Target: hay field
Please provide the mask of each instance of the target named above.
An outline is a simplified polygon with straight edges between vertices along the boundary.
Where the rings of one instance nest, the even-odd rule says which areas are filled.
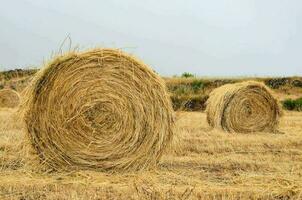
[[[211,129],[207,123],[205,112],[177,112],[177,122],[179,141],[179,150],[175,153],[166,152],[162,158],[158,167],[154,170],[139,172],[112,174],[90,171],[77,171],[66,173],[36,173],[28,169],[24,164],[26,156],[20,149],[20,143],[24,135],[19,122],[12,118],[14,109],[1,109],[0,114],[0,199],[141,199],[249,199],[302,199],[302,112],[285,112],[280,124],[280,130],[286,134],[261,133],[245,134],[229,134]]]

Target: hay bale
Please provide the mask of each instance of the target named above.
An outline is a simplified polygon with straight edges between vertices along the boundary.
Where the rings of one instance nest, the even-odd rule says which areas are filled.
[[[163,80],[147,66],[132,56],[115,49],[96,49],[80,53],[72,52],[54,59],[43,69],[38,73],[27,90],[26,95],[27,102],[23,103],[23,113],[28,137],[35,154],[39,156],[39,160],[49,168],[57,170],[91,169],[103,171],[108,170],[120,171],[145,169],[155,165],[161,156],[165,148],[170,142],[172,138],[174,123],[172,106]]]
[[[212,91],[208,100],[206,110],[207,116],[207,120],[210,126],[215,127],[230,132],[237,132],[246,133],[260,131],[275,131],[277,127],[281,113],[281,108],[276,99],[272,96],[271,92],[264,84],[253,81],[225,85]]]
[[[18,106],[20,102],[20,98],[19,94],[15,91],[10,89],[3,89],[1,90],[0,91],[0,107],[3,108],[14,108]]]

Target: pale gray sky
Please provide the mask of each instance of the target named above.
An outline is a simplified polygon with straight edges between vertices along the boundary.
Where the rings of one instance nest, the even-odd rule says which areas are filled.
[[[72,41],[72,46],[78,46],[83,49],[97,46],[121,48],[139,57],[162,75],[169,75],[180,74],[185,71],[202,76],[231,76],[244,75],[275,76],[302,75],[302,0],[296,0],[165,0],[112,0],[108,1],[94,0],[0,0],[0,69],[24,68],[30,66],[38,67],[54,53],[58,51],[63,40],[70,34]],[[69,45],[66,41],[62,49],[68,49]]]

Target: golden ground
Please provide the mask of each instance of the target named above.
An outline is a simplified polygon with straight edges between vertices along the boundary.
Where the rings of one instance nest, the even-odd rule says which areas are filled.
[[[210,129],[206,122],[206,113],[194,112],[187,112],[177,113],[177,122],[179,143],[175,143],[179,150],[175,153],[166,153],[162,158],[157,169],[145,172],[137,172],[122,174],[112,174],[90,171],[71,172],[66,174],[58,173],[38,173],[25,167],[26,157],[20,150],[19,144],[22,140],[24,134],[19,123],[12,119],[13,110],[1,110],[0,115],[0,199],[110,199],[211,199],[302,199],[302,113],[294,112],[286,112],[281,121],[280,129],[284,134],[261,133],[245,134],[230,134]]]

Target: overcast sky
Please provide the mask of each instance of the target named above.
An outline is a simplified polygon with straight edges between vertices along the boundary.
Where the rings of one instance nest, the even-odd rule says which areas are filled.
[[[55,53],[59,51],[61,44],[68,35],[72,39],[72,47],[78,46],[82,49],[98,46],[120,48],[135,55],[143,60],[162,75],[175,75],[186,71],[201,76],[255,76],[275,76],[302,75],[302,0],[296,0],[165,0],[112,0],[108,1],[94,0],[0,0],[0,70],[19,68],[38,67]],[[70,49],[69,39],[63,45],[62,50]]]

